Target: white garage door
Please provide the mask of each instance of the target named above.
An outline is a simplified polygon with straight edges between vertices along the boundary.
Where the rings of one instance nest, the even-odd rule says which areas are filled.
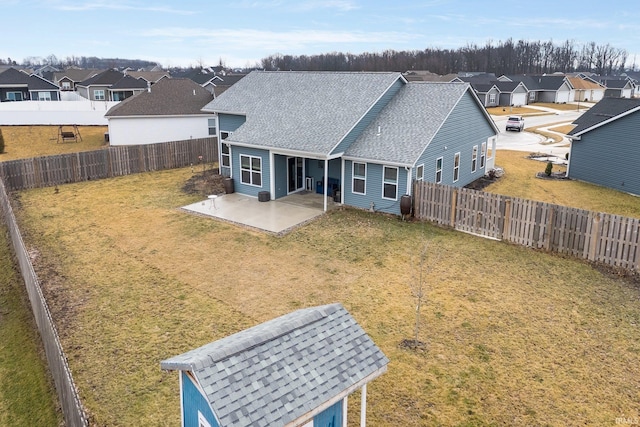
[[[527,101],[527,94],[525,93],[514,93],[512,99],[513,105],[518,106],[526,105]]]
[[[566,103],[571,101],[570,98],[570,91],[564,91],[560,90],[557,92],[557,96],[556,98],[558,103]]]

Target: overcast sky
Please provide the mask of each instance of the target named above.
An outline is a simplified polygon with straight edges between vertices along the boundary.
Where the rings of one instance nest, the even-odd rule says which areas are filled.
[[[385,50],[420,50],[428,47],[457,49],[471,43],[483,45],[488,41],[503,41],[509,38],[561,42],[572,39],[578,46],[591,41],[628,50],[629,62],[640,61],[640,8],[637,0],[617,1],[614,8],[604,1],[585,0],[574,2],[542,0],[533,1],[425,0],[378,1],[350,0],[211,0],[153,1],[131,0],[38,0],[32,1],[0,0],[0,57],[20,61],[28,56],[45,57],[53,54],[61,59],[72,55],[152,60],[164,66],[216,65],[221,58],[226,65],[234,67],[252,66],[266,56],[277,53],[296,55],[332,52],[379,52]]]

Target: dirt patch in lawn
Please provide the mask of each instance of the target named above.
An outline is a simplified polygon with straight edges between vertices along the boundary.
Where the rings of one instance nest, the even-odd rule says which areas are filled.
[[[219,174],[217,167],[216,169],[207,170],[202,173],[196,174],[187,180],[181,189],[185,194],[206,196],[211,195],[224,194],[223,176]]]

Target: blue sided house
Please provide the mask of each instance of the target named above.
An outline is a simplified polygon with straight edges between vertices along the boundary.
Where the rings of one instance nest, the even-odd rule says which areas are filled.
[[[216,113],[221,174],[233,178],[236,192],[257,197],[267,192],[270,199],[277,199],[295,192],[312,191],[325,195],[325,211],[328,197],[347,205],[399,215],[402,195],[411,195],[413,180],[424,180],[457,186],[464,186],[481,177],[493,166],[493,155],[499,130],[468,83],[407,82],[400,73],[388,72],[273,72],[253,71],[203,108],[205,112]]]
[[[179,372],[182,419],[182,427],[279,426],[330,427],[347,427],[347,396],[361,388],[361,425],[366,423],[366,384],[385,372],[389,361],[341,304],[335,303],[296,311],[166,360],[161,362],[161,369]]]
[[[640,145],[638,139],[638,130],[640,126],[640,98],[613,98],[605,97],[573,122],[575,128],[568,134],[571,144],[567,176],[572,179],[584,181],[640,196],[640,176],[638,164],[640,160]]]

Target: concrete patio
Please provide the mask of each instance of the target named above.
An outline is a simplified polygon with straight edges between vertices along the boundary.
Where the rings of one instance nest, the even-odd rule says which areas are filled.
[[[323,198],[321,194],[299,192],[279,199],[266,202],[261,202],[256,198],[235,193],[216,196],[211,196],[207,199],[184,207],[181,209],[196,213],[274,233],[282,233],[294,227],[323,215]],[[328,204],[328,210],[334,209],[338,205],[329,197]]]

